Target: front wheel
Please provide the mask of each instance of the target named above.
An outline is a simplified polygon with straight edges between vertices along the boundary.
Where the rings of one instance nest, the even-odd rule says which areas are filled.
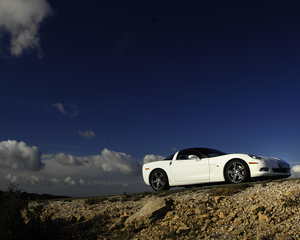
[[[244,161],[237,159],[229,162],[226,167],[224,172],[226,181],[230,183],[242,183],[248,181],[250,175],[247,164]]]
[[[159,169],[157,169],[152,172],[150,176],[150,184],[151,186],[155,191],[166,190],[170,189],[168,182],[168,178],[166,174],[163,170]]]

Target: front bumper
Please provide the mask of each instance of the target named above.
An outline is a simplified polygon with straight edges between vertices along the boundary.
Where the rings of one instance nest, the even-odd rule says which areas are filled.
[[[251,169],[251,176],[252,178],[259,177],[265,177],[282,178],[286,178],[290,176],[291,176],[291,171],[290,167],[288,163],[282,161],[278,162],[270,161],[262,161],[261,163],[256,165],[255,167]]]

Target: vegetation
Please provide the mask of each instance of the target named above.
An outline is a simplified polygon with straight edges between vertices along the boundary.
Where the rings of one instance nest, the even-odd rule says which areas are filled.
[[[105,196],[99,197],[90,197],[85,199],[84,201],[86,205],[91,205],[98,204],[105,201],[111,202],[115,202],[119,201],[123,202],[132,201],[137,201],[147,196],[155,194],[155,193],[146,192],[140,193],[127,194],[124,190],[123,193],[124,194],[117,196],[113,196],[109,197]],[[157,196],[164,196],[172,193],[173,192],[166,191],[164,192],[159,192],[159,195]]]
[[[17,185],[10,184],[6,192],[1,192],[0,199],[0,239],[13,240],[22,239],[26,240],[45,239],[67,239],[65,240],[74,239],[95,239],[90,235],[90,230],[94,225],[90,222],[80,225],[75,228],[71,224],[70,220],[58,219],[54,221],[51,218],[52,214],[47,214],[43,211],[44,205],[42,204],[30,209],[28,207],[28,200],[23,198],[27,195],[19,189]]]
[[[255,211],[256,213],[260,212],[264,212],[266,208],[263,206],[258,207]]]
[[[71,197],[65,196],[57,196],[49,194],[39,194],[33,193],[21,192],[20,190],[20,196],[23,200],[24,199],[31,201],[41,201],[53,199],[67,199]],[[0,190],[0,199],[2,195],[6,193]],[[14,185],[10,184],[10,186],[12,186],[17,187]]]
[[[288,196],[287,196],[282,200],[285,202],[285,206],[291,207],[295,206],[293,207],[299,207],[300,205],[300,193],[296,194],[296,195],[292,197]]]
[[[26,225],[22,216],[21,211],[27,207],[28,202],[20,197],[22,193],[15,185],[12,184],[8,186],[7,192],[1,193],[0,206],[0,239],[22,239],[26,230]]]
[[[85,204],[87,205],[91,205],[98,204],[108,199],[108,198],[104,196],[105,197],[93,197],[85,199]]]

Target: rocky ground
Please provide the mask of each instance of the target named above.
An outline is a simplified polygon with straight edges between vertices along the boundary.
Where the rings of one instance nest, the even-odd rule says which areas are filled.
[[[285,240],[300,239],[300,178],[283,180],[204,188],[197,188],[162,192],[158,193],[124,194],[122,196],[100,197],[81,199],[51,201],[46,203],[31,203],[31,208],[40,205],[44,205],[42,215],[51,217],[53,221],[66,221],[73,226],[89,226],[89,231],[93,232],[90,238],[97,239],[262,239],[276,239]]]

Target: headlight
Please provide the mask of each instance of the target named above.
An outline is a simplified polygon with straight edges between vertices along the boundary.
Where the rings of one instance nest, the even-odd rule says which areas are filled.
[[[261,160],[262,160],[261,157],[255,155],[251,155],[249,154],[250,157],[254,159]]]

